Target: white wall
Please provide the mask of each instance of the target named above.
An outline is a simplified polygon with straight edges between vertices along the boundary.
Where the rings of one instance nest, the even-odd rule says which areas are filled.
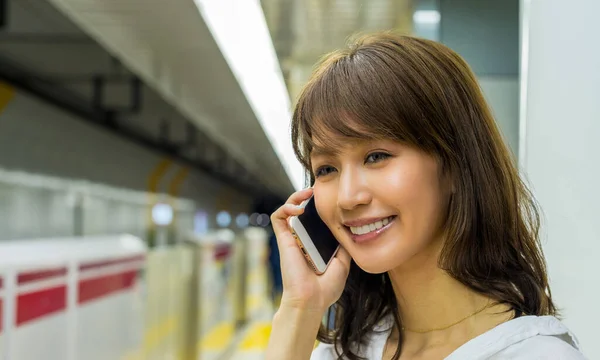
[[[600,87],[600,23],[596,17],[600,12],[600,3],[596,0],[578,0],[566,2],[562,0],[530,0],[529,15],[525,11],[524,22],[523,55],[526,85],[522,90],[526,94],[525,111],[521,148],[522,166],[531,183],[545,215],[544,230],[544,247],[549,265],[550,280],[556,302],[562,308],[566,323],[580,339],[586,356],[591,359],[599,359],[598,325],[600,321],[600,272],[598,266],[598,255],[600,251],[600,230],[598,219],[600,215]]]

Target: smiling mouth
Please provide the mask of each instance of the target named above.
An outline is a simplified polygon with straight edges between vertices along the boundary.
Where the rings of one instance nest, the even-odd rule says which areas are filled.
[[[378,221],[368,224],[361,226],[353,227],[355,226],[347,227],[353,235],[358,235],[358,236],[367,234],[381,229],[387,225],[397,217],[394,215]]]

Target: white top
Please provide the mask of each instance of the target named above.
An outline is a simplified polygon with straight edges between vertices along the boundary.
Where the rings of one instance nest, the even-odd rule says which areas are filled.
[[[586,359],[581,352],[577,339],[559,320],[551,316],[523,316],[501,324],[469,341],[450,354],[445,360],[522,359],[548,359],[581,360]],[[389,322],[383,322],[377,327],[378,332],[373,332],[370,336],[369,345],[364,348],[360,355],[370,360],[378,360],[382,359],[385,344],[391,332]],[[321,344],[313,352],[310,360],[338,360],[333,345]]]

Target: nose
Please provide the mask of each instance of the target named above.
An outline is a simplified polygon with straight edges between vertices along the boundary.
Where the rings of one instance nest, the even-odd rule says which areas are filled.
[[[364,176],[361,175],[360,171],[347,170],[341,173],[340,176],[338,194],[338,207],[344,210],[351,210],[361,205],[365,205],[370,203],[372,199],[372,196],[366,183]]]

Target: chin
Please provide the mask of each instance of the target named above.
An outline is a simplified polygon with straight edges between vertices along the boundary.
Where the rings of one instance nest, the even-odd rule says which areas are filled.
[[[397,246],[397,244],[382,244],[383,246],[367,249],[359,249],[353,248],[350,254],[357,265],[364,271],[370,274],[381,274],[395,269],[410,261],[418,252],[418,250],[414,248]]]
[[[353,258],[358,267],[367,273],[372,274],[382,274],[392,270],[395,266],[390,265],[387,261],[377,261],[377,259],[362,259],[358,258]]]
[[[375,264],[369,264],[373,266],[359,266],[364,272],[375,275],[378,274],[382,274],[387,273],[390,269],[386,267],[383,267],[379,265]]]

